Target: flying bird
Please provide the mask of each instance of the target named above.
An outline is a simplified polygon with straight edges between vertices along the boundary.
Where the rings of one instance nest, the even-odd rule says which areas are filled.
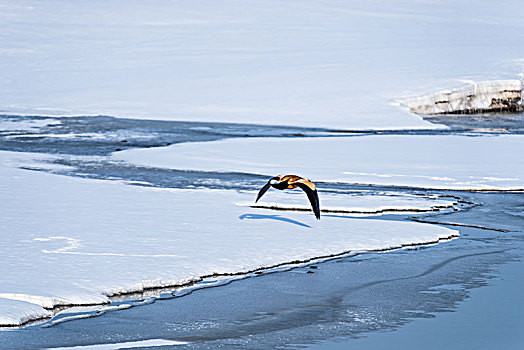
[[[275,188],[279,190],[292,189],[299,187],[307,194],[309,200],[316,218],[320,220],[320,214],[318,194],[315,186],[309,179],[305,178],[295,175],[279,175],[270,179],[266,185],[262,187],[262,188],[259,192],[255,203],[265,194],[270,187]]]

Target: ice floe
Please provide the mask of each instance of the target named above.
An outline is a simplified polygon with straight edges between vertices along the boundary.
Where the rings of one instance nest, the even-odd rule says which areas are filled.
[[[334,213],[338,214],[359,215],[370,215],[385,214],[427,212],[456,208],[457,204],[457,199],[448,197],[442,198],[425,196],[423,197],[401,192],[380,194],[374,193],[364,193],[353,194],[325,192],[321,192],[321,213],[326,214]],[[284,211],[305,211],[309,212],[311,208],[304,193],[299,188],[294,191],[288,191],[284,192],[273,190],[267,194],[258,202],[254,204],[253,201],[237,203],[240,205],[255,208],[261,208]]]
[[[113,295],[143,291],[149,288],[170,287],[200,280],[202,276],[246,272],[275,265],[343,253],[401,248],[406,245],[434,243],[457,235],[457,231],[428,224],[342,217],[325,215],[319,222],[309,213],[295,212],[279,213],[236,205],[253,200],[255,192],[208,190],[179,190],[129,186],[119,182],[82,179],[20,169],[15,165],[28,163],[42,155],[0,152],[2,238],[0,242],[0,320],[2,325],[17,325],[30,320],[49,316],[52,309],[58,306],[100,304],[107,303]]]
[[[341,182],[446,189],[506,190],[513,189],[524,189],[524,160],[515,153],[524,148],[524,138],[517,135],[507,135],[487,137],[445,136],[380,136],[341,138],[289,139],[249,139],[227,140],[205,143],[180,144],[162,148],[124,151],[114,154],[114,159],[124,160],[134,164],[167,168],[214,171],[234,171],[268,175],[287,174],[296,174],[307,177],[314,181]]]

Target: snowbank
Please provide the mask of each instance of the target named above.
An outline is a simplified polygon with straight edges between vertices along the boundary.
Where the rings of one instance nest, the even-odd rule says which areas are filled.
[[[437,114],[464,113],[474,113],[499,111],[507,111],[514,112],[522,110],[522,82],[519,80],[498,80],[494,81],[474,82],[471,85],[463,88],[450,91],[445,91],[430,95],[414,98],[404,100],[403,103],[408,106],[413,113],[430,115]]]

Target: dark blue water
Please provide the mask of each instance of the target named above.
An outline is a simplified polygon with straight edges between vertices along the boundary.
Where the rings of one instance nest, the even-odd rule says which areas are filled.
[[[354,341],[341,339],[322,342],[305,347],[311,350],[317,349],[334,350],[347,349],[364,350],[381,349],[386,343],[389,348],[400,348],[408,350],[429,349],[512,349],[516,350],[524,348],[524,321],[522,314],[524,307],[524,260],[501,266],[498,272],[498,277],[488,280],[488,288],[477,288],[470,291],[467,299],[459,303],[456,312],[441,313],[430,318],[409,323],[390,332],[378,332]],[[455,285],[448,288],[456,288]]]
[[[79,155],[107,155],[113,152],[134,148],[162,147],[176,143],[214,141],[227,138],[252,137],[309,137],[334,135],[325,129],[276,126],[267,126],[251,124],[215,123],[172,121],[144,120],[117,118],[109,116],[84,116],[60,118],[53,117],[0,115],[0,150]],[[29,129],[12,127],[8,130],[1,131],[1,122],[21,122],[26,125],[48,121],[49,125],[42,126]]]
[[[228,138],[255,137],[345,137],[384,134],[419,135],[464,134],[476,136],[490,134],[524,133],[524,114],[444,116],[427,117],[427,120],[434,123],[447,125],[449,129],[431,130],[337,130],[321,128],[305,128],[290,126],[279,126],[248,124],[169,121],[118,118],[109,116],[82,116],[61,118],[56,117],[6,115],[0,114],[0,150],[79,155],[107,155],[113,152],[134,148],[159,147],[178,143],[212,141]],[[13,123],[20,122],[26,125],[48,121],[49,125],[31,128],[19,127],[11,127],[7,130],[2,130],[2,123]]]

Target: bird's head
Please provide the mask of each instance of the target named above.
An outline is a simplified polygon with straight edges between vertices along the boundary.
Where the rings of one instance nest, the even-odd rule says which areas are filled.
[[[269,180],[269,184],[271,185],[275,185],[279,183],[280,183],[280,176],[275,176],[277,177],[274,177]]]

